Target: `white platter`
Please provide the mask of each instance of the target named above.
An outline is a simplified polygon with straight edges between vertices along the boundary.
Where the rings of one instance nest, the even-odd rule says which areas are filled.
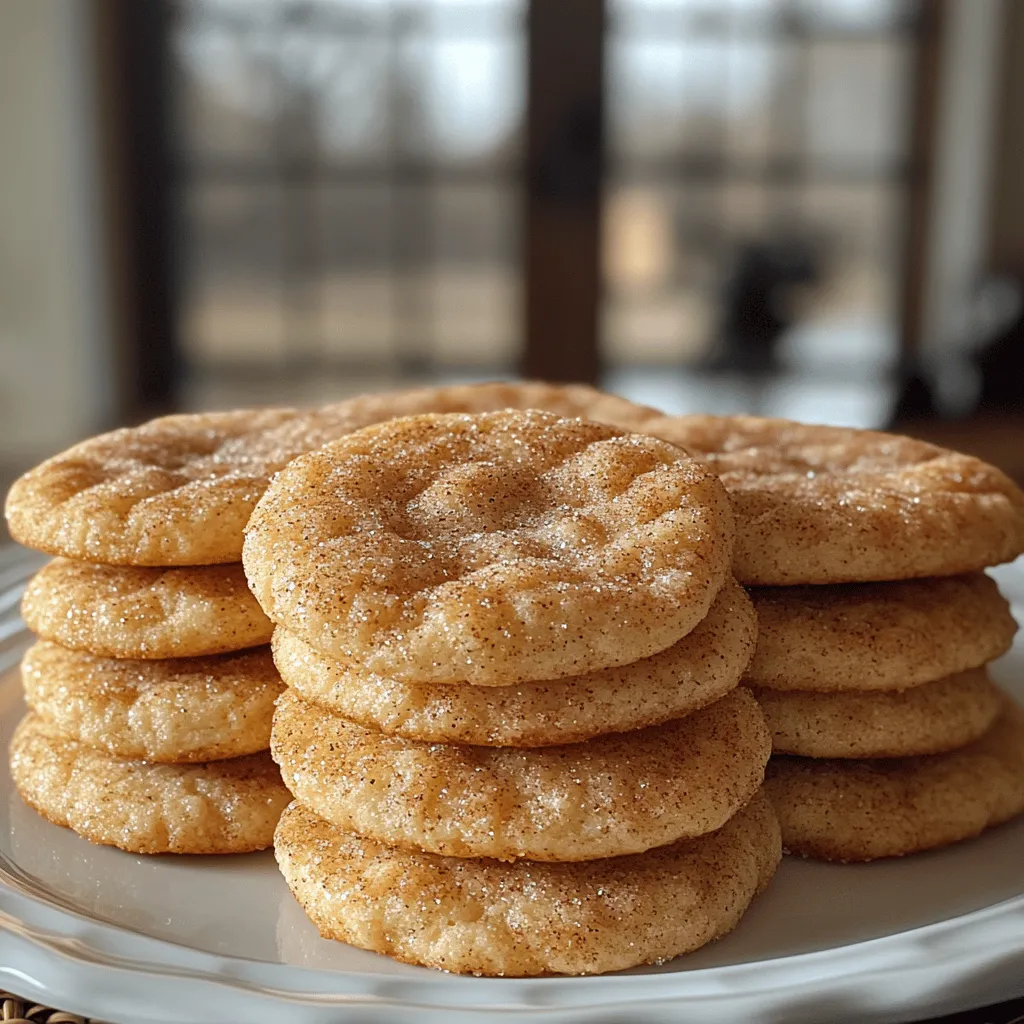
[[[95,846],[41,820],[21,803],[4,768],[0,779],[0,984],[33,999],[123,1024],[224,1024],[273,1019],[296,1024],[423,1024],[507,1021],[553,1024],[649,1022],[831,1024],[906,1021],[1024,995],[1024,819],[950,849],[903,860],[859,866],[833,866],[789,859],[734,934],[719,943],[662,967],[596,978],[482,979],[457,977],[413,967],[320,939],[291,898],[269,854],[228,858],[142,858]],[[7,569],[0,565],[0,727],[4,749],[21,712],[18,680],[9,666],[28,640],[16,619],[16,597],[30,563],[8,557]],[[1002,684],[1024,701],[1024,641],[993,672]],[[1024,619],[1024,562],[995,572]]]

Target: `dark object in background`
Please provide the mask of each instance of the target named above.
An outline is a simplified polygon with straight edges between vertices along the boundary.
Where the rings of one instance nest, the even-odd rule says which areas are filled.
[[[813,285],[822,278],[821,256],[816,247],[804,240],[780,237],[744,241],[738,248],[732,267],[724,283],[720,300],[721,316],[715,343],[703,368],[713,370],[724,370],[744,374],[765,374],[776,368],[776,348],[780,340],[798,319],[793,312],[792,291],[795,287]]]
[[[1004,303],[1013,310],[991,339],[978,348],[973,358],[981,377],[976,412],[1024,412],[1024,300],[1024,284],[1018,281],[1003,280],[990,283],[989,290],[999,289]]]
[[[926,370],[922,360],[906,360],[901,368],[899,400],[887,428],[978,457],[999,467],[1019,484],[1024,484],[1024,353],[1024,283],[1011,277],[989,276],[978,285],[963,325],[963,337],[951,348],[931,353],[932,363]]]
[[[934,391],[928,376],[915,360],[905,361],[898,374],[899,384],[898,398],[885,429],[898,431],[904,424],[933,419],[939,415],[936,403]]]

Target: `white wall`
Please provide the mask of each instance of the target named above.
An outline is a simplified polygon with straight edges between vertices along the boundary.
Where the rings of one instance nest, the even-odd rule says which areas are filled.
[[[87,3],[77,0],[0,0],[0,468],[26,465],[97,429],[105,421],[110,402],[110,351],[107,344],[105,285],[100,241],[96,149]]]

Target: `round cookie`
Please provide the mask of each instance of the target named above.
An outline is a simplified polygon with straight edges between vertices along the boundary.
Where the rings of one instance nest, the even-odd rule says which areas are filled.
[[[164,765],[117,759],[106,753],[63,736],[31,711],[18,726],[11,742],[11,773],[16,786],[25,802],[52,823],[69,828],[93,842],[139,853],[225,854],[250,852],[270,846],[277,820],[290,799],[275,765],[265,752],[231,760],[193,765]]]
[[[887,583],[808,587],[753,588],[750,592],[758,617],[757,649],[744,677],[752,686],[769,689],[829,692],[903,689],[982,665],[1008,651],[1017,627],[1009,606],[993,580],[981,573],[962,576]]]
[[[275,478],[247,526],[243,558],[250,585],[268,616],[329,657],[358,662],[369,672],[411,682],[458,682],[491,685],[553,679],[637,661],[675,643],[703,619],[730,571],[732,511],[717,479],[666,442],[597,424],[534,411],[489,413],[412,417],[361,430],[293,462]]]
[[[690,415],[649,421],[643,429],[679,445],[706,462],[721,478],[734,504],[737,526],[734,574],[746,585],[788,585],[888,580],[960,574],[1011,560],[1024,550],[1024,493],[1001,471],[979,460],[914,439],[870,431],[800,424],[785,420],[743,416],[723,417]]]
[[[6,500],[6,515],[12,537],[29,547],[74,559],[122,565],[198,565],[239,561],[244,524],[272,474],[293,455],[265,442],[263,435],[297,415],[291,408],[168,416],[91,438],[40,464],[14,483]]]
[[[1001,713],[1006,699],[989,679],[985,668],[970,670],[901,691],[815,693],[811,692],[754,690],[772,734],[774,753],[817,758],[887,758],[940,753],[962,747],[983,735]]]
[[[528,750],[419,743],[380,735],[309,704],[288,691],[280,699],[273,723],[272,752],[288,788],[299,801],[340,828],[387,844],[459,857],[525,858],[544,861],[578,861],[633,853],[718,829],[759,788],[770,751],[770,738],[755,700],[746,690],[737,690],[688,718],[635,732],[600,737],[585,743]]]
[[[274,473],[296,457],[363,426],[411,412],[470,411],[535,406],[574,416],[587,415],[635,429],[657,412],[582,385],[557,386],[528,382],[520,384],[488,384],[422,389],[359,398],[309,410],[282,408],[168,416],[86,440],[42,463],[15,482],[8,495],[5,510],[11,535],[26,546],[72,559],[122,565],[196,565],[235,562],[241,557],[243,527]]]
[[[172,568],[106,566],[57,558],[45,566],[28,584],[21,606],[23,619],[33,632],[64,647],[102,656],[131,659],[160,659],[202,656],[230,652],[267,644],[274,628],[249,590],[241,564]]]
[[[45,641],[36,644],[22,657],[21,670],[26,701],[30,708],[66,737],[97,747],[119,758],[168,763],[190,763],[238,757],[268,749],[275,701],[284,688],[267,647],[236,654],[198,658],[145,661],[105,658],[74,652]]]
[[[399,850],[345,834],[295,802],[284,812],[275,837],[275,853],[288,886],[323,936],[410,962],[454,972],[493,976],[525,976],[543,974],[594,974],[664,961],[699,947],[733,929],[755,895],[768,884],[781,858],[778,825],[768,800],[760,792],[717,832],[631,856],[568,864],[467,860]]]
[[[264,449],[292,453],[291,457],[313,451],[358,429],[401,417],[431,413],[479,413],[510,409],[537,409],[572,418],[580,417],[630,430],[641,431],[645,423],[662,415],[659,411],[582,384],[557,385],[534,381],[499,382],[415,388],[365,394],[315,408],[299,411],[279,425],[267,431],[260,439]]]
[[[303,698],[369,728],[406,739],[491,746],[536,747],[578,742],[607,733],[630,731],[685,716],[719,699],[735,687],[753,651],[757,624],[750,601],[736,582],[729,580],[716,597],[706,618],[688,635],[669,648],[637,663],[558,680],[499,687],[407,683],[363,672],[354,664],[331,661],[294,635],[278,627],[273,640],[274,658],[285,683]]]
[[[1024,710],[1007,700],[1006,710],[984,736],[967,746],[951,752],[924,757],[861,761],[772,757],[765,784],[781,823],[784,848],[793,853],[826,860],[850,862],[902,855],[947,845],[973,836],[1024,812]]]

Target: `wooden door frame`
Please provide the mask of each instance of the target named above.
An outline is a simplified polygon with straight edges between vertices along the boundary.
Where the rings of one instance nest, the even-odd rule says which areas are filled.
[[[174,256],[172,183],[170,172],[170,105],[168,35],[173,8],[163,0],[87,0],[92,31],[103,188],[98,200],[103,209],[105,229],[104,249],[109,269],[112,342],[115,372],[113,413],[118,423],[133,423],[177,409],[181,380]]]
[[[602,289],[601,244],[604,172],[604,60],[606,17],[604,0],[529,0],[527,26],[528,71],[523,220],[524,335],[521,368],[525,376],[550,380],[596,382],[600,374],[599,325]]]
[[[932,215],[937,179],[937,143],[940,122],[944,43],[949,23],[948,0],[922,0],[913,64],[909,109],[910,133],[903,229],[900,285],[897,316],[900,363],[904,376],[912,382],[920,372],[919,355],[922,346],[926,314],[925,306],[929,271],[929,255],[932,243]]]

